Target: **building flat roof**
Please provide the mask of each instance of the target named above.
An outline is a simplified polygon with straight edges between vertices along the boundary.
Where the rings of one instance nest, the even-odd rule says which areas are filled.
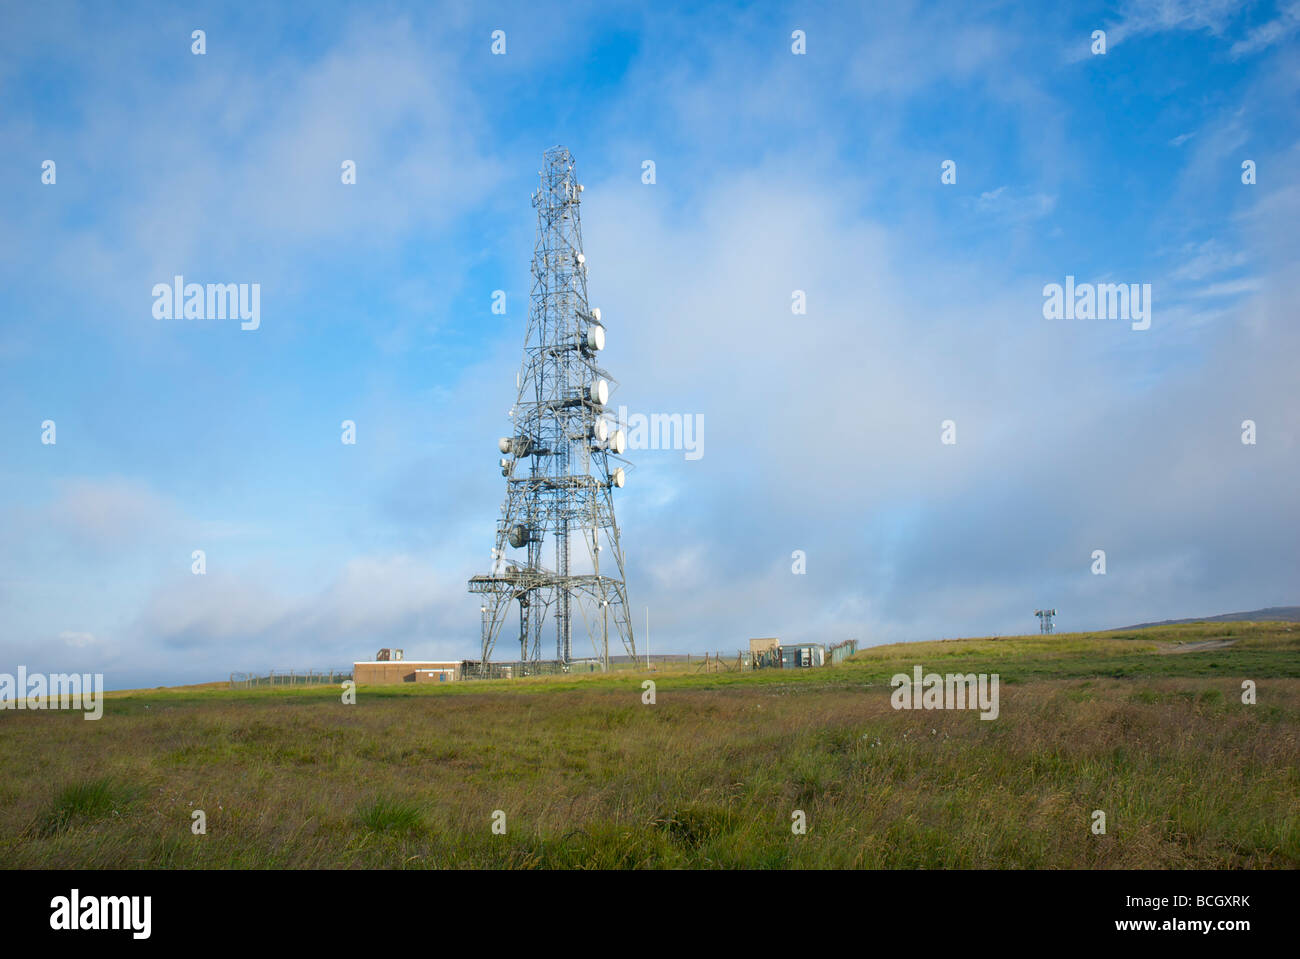
[[[388,666],[393,665],[410,666],[416,668],[436,668],[455,667],[461,664],[462,660],[448,661],[389,660],[374,660],[370,661],[356,661],[352,665],[381,665]]]

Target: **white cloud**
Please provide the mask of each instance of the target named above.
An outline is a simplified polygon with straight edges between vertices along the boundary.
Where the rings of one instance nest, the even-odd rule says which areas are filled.
[[[125,550],[177,533],[188,521],[176,502],[158,493],[145,483],[124,477],[92,478],[83,477],[60,482],[52,499],[40,509],[41,522],[50,529],[65,535],[72,546],[88,546],[106,550]]]
[[[1129,0],[1120,5],[1118,16],[1097,24],[1097,28],[1105,29],[1108,53],[1130,39],[1162,33],[1179,31],[1196,32],[1203,31],[1215,36],[1223,35],[1240,11],[1242,5],[1236,0]],[[1090,31],[1077,41],[1067,45],[1062,58],[1067,62],[1077,62],[1092,58],[1089,42]]]
[[[1183,248],[1182,255],[1191,255],[1189,259],[1171,272],[1171,278],[1180,281],[1196,282],[1218,274],[1238,268],[1251,262],[1251,255],[1243,250],[1232,250],[1227,248],[1219,241],[1212,239],[1199,244],[1190,244]]]
[[[441,570],[406,554],[359,556],[348,561],[319,589],[295,592],[273,569],[248,568],[199,576],[181,574],[156,590],[128,631],[140,646],[157,650],[161,656],[183,652],[190,667],[205,665],[217,675],[231,670],[336,666],[367,658],[382,646],[404,647],[410,655],[461,655],[474,639],[465,568]]]
[[[1212,284],[1195,292],[1196,297],[1212,297],[1235,296],[1247,293],[1254,293],[1260,291],[1263,287],[1262,280],[1253,277],[1227,282]]]
[[[635,610],[652,604],[657,648],[732,648],[752,634],[903,639],[1004,629],[1049,602],[1094,626],[1188,612],[1171,606],[1191,593],[1233,608],[1294,600],[1263,592],[1295,581],[1296,501],[1285,480],[1296,473],[1293,306],[1297,188],[1270,188],[1236,239],[1179,245],[1171,278],[1206,294],[1245,293],[1241,303],[1158,305],[1149,336],[1097,324],[1051,324],[1040,317],[1042,277],[1017,275],[1010,258],[946,242],[932,224],[891,221],[877,211],[906,170],[907,146],[846,160],[827,112],[800,97],[818,86],[873,101],[867,140],[897,140],[905,98],[958,87],[1022,106],[1027,168],[1059,170],[1073,161],[1053,138],[1070,116],[1023,67],[1021,33],[905,8],[902,32],[867,32],[854,71],[801,86],[789,72],[819,69],[815,55],[756,71],[750,51],[724,46],[700,69],[639,64],[610,116],[641,116],[647,99],[682,138],[719,151],[688,172],[665,163],[654,191],[617,165],[655,137],[593,119],[609,175],[588,179],[584,215],[593,294],[611,323],[607,361],[633,409],[704,413],[709,441],[703,461],[643,450],[620,501]],[[441,436],[385,479],[382,502],[354,502],[341,520],[327,503],[262,528],[237,516],[199,518],[150,485],[116,478],[73,480],[35,513],[61,543],[165,557],[163,572],[113,564],[146,595],[100,604],[93,575],[45,586],[40,608],[60,610],[63,645],[98,652],[105,636],[129,649],[135,668],[213,679],[233,670],[339,665],[394,645],[414,656],[473,655],[479,619],[464,579],[483,570],[502,489],[492,445],[513,384],[523,317],[512,301],[511,319],[462,379],[416,397],[380,383],[363,449],[396,460],[417,422]],[[69,241],[59,274],[107,296],[195,254],[262,269],[294,282],[294,258],[345,245],[365,269],[414,230],[438,237],[459,211],[495,212],[502,200],[484,198],[511,149],[484,136],[485,107],[457,77],[456,53],[395,26],[355,30],[350,41],[302,63],[211,65],[211,79],[163,93],[136,90],[141,136],[123,144],[122,166],[157,165],[115,216],[121,228]],[[308,569],[297,554],[219,556],[204,578],[188,573],[190,545],[272,531],[284,543],[317,520],[349,526]],[[1014,168],[974,180],[964,159],[962,181],[990,188],[953,196],[995,225],[1054,213],[1058,189],[1014,180]],[[1253,115],[1235,107],[1198,132],[1179,220],[1250,135]],[[1232,17],[1222,4],[1132,4],[1120,38],[1164,29],[1221,31]],[[104,95],[83,143],[109,143],[138,114]],[[423,316],[376,333],[394,357],[420,346]],[[448,292],[422,277],[397,292],[408,315]],[[531,233],[525,195],[512,193],[501,231]],[[1111,550],[1106,593],[1084,571],[1093,545]],[[1244,454],[1234,430],[1245,415],[1259,419],[1263,443]],[[235,491],[285,461],[233,467]],[[361,166],[355,196],[337,182],[344,151]],[[957,419],[959,445],[939,445],[939,422]],[[790,574],[791,550],[808,551],[808,575]],[[808,315],[790,313],[791,290],[808,292]],[[1170,360],[1176,348],[1196,349],[1215,362]],[[227,152],[195,150],[206,134],[231,145]],[[9,603],[29,585],[12,576],[2,583]],[[857,47],[857,32],[812,41]],[[41,542],[44,530],[23,529],[22,543]],[[1260,169],[1288,169],[1285,155]]]
[[[1234,43],[1230,50],[1230,55],[1235,58],[1252,54],[1269,47],[1288,37],[1300,27],[1300,3],[1293,2],[1282,7],[1277,17],[1252,29],[1245,38]]]
[[[71,647],[81,649],[96,645],[98,641],[93,633],[85,632],[65,631],[60,633],[58,637],[60,641]]]
[[[973,209],[981,215],[992,217],[1006,223],[1022,223],[1042,218],[1051,214],[1056,206],[1056,196],[1026,189],[1020,190],[1009,189],[1006,185],[984,192],[973,202]]]
[[[94,288],[98,314],[143,334],[151,331],[149,289],[179,273],[199,282],[243,280],[262,284],[265,310],[291,297],[304,272],[299,263],[333,257],[384,255],[417,231],[439,229],[481,203],[503,172],[498,160],[482,149],[486,124],[458,65],[464,53],[454,33],[421,38],[407,21],[356,16],[338,43],[320,54],[259,60],[210,53],[200,69],[172,76],[162,85],[147,71],[120,71],[115,60],[142,42],[137,32],[113,30],[85,47],[78,68],[90,75],[112,75],[114,82],[87,91],[83,124],[70,130],[64,150],[71,156],[95,156],[98,165],[93,179],[70,165],[61,169],[60,190],[87,191],[101,179],[120,184],[120,189],[86,196],[96,218],[84,226],[60,229],[58,242],[30,242],[15,251],[19,258],[39,256],[39,273],[57,288]],[[36,206],[14,231],[30,238],[46,235],[51,222]],[[343,160],[357,163],[357,184],[345,187],[340,177]]]
[[[1108,49],[1128,38],[1169,31],[1205,31],[1215,35],[1222,34],[1241,8],[1237,0],[1131,0],[1121,5],[1120,19],[1107,28]]]

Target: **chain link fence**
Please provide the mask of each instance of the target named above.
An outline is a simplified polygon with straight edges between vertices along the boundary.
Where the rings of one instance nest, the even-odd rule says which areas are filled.
[[[230,687],[236,689],[245,689],[266,686],[288,686],[333,685],[352,679],[351,670],[343,671],[292,670],[282,671],[271,670],[267,675],[237,672],[230,673]]]

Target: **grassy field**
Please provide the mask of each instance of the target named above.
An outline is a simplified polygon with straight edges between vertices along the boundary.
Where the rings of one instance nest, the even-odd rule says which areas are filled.
[[[339,689],[325,688],[148,690],[110,695],[100,722],[61,712],[0,711],[0,867],[102,868],[487,867],[1296,868],[1300,858],[1300,624],[1219,623],[1108,633],[943,641],[870,648],[840,666],[814,670],[700,673],[679,668],[533,680],[359,689],[357,705],[342,705]],[[918,664],[928,671],[1000,674],[1001,717],[983,722],[974,711],[902,711],[891,708],[889,678]],[[1257,682],[1257,705],[1241,704],[1242,679]],[[657,703],[643,705],[641,684],[648,676],[657,683]],[[1223,640],[1230,646],[1179,653],[1180,645]],[[207,816],[207,835],[191,833],[191,812]],[[1093,810],[1105,811],[1106,834],[1091,832]],[[792,834],[793,811],[806,814],[807,834]],[[506,834],[491,831],[495,810],[505,813]]]

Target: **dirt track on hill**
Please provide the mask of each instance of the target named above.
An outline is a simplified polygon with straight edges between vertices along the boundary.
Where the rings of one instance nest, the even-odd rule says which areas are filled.
[[[1224,640],[1212,640],[1171,645],[1157,650],[1161,654],[1177,654],[1204,651],[1225,648],[1233,645],[1238,641],[1234,639],[1226,639]]]

